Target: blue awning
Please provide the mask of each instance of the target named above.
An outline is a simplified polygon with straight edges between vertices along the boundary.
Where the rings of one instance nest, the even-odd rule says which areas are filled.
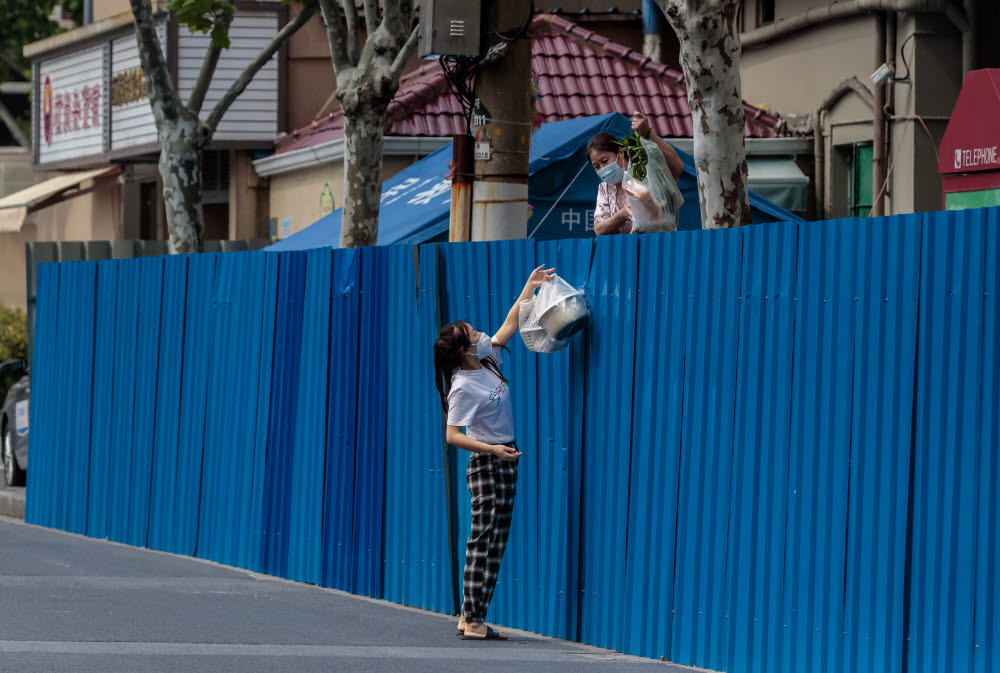
[[[532,209],[527,228],[529,235],[540,240],[593,236],[593,214],[599,181],[585,155],[586,142],[596,133],[605,132],[621,137],[631,132],[630,119],[616,113],[544,124],[531,139],[529,202]],[[450,182],[444,178],[453,151],[450,144],[408,167],[383,183],[379,220],[378,245],[413,244],[447,239],[450,203]],[[268,248],[272,250],[294,250],[339,246],[342,210],[338,209],[306,228]],[[678,150],[684,164],[684,171],[678,183],[686,202],[681,208],[678,226],[680,230],[701,229],[701,220],[693,157]],[[749,196],[753,223],[796,220],[800,218],[751,191]]]

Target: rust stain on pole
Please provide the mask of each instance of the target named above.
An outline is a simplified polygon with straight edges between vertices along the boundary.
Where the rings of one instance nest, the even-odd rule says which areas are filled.
[[[473,157],[473,147],[474,139],[467,135],[453,135],[453,164],[454,176],[451,187],[451,195],[449,233],[449,242],[460,242],[470,240],[472,207],[472,184],[474,176]]]

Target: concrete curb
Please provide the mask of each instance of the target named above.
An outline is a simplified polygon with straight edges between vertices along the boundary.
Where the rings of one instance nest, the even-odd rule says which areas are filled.
[[[23,519],[25,510],[25,488],[5,488],[0,490],[0,515],[14,518]]]

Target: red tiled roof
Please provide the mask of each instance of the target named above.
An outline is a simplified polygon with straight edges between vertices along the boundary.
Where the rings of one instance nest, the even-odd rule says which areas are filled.
[[[537,16],[532,25],[533,39],[532,71],[538,95],[537,111],[542,123],[616,112],[629,113],[635,109],[643,110],[660,136],[668,137],[689,137],[693,135],[692,121],[682,73],[562,18],[550,14]],[[439,64],[433,61],[407,74],[386,112],[386,136],[445,136],[465,132],[465,123],[460,106],[452,94]],[[339,108],[308,126],[277,138],[278,154],[343,138],[343,115]],[[744,102],[747,137],[771,137],[783,128],[782,120]]]

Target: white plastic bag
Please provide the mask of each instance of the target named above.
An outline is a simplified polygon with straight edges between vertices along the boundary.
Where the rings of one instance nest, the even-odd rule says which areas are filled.
[[[550,353],[563,349],[568,345],[570,337],[584,327],[590,316],[590,312],[584,294],[556,275],[549,283],[544,283],[535,296],[531,299],[520,303],[519,311],[519,324],[521,337],[525,345],[531,352]]]
[[[676,232],[679,212],[684,199],[672,175],[661,150],[654,142],[646,139],[640,139],[647,156],[645,179],[641,181],[632,176],[632,166],[622,181],[622,185],[631,207],[634,228],[637,233]]]

